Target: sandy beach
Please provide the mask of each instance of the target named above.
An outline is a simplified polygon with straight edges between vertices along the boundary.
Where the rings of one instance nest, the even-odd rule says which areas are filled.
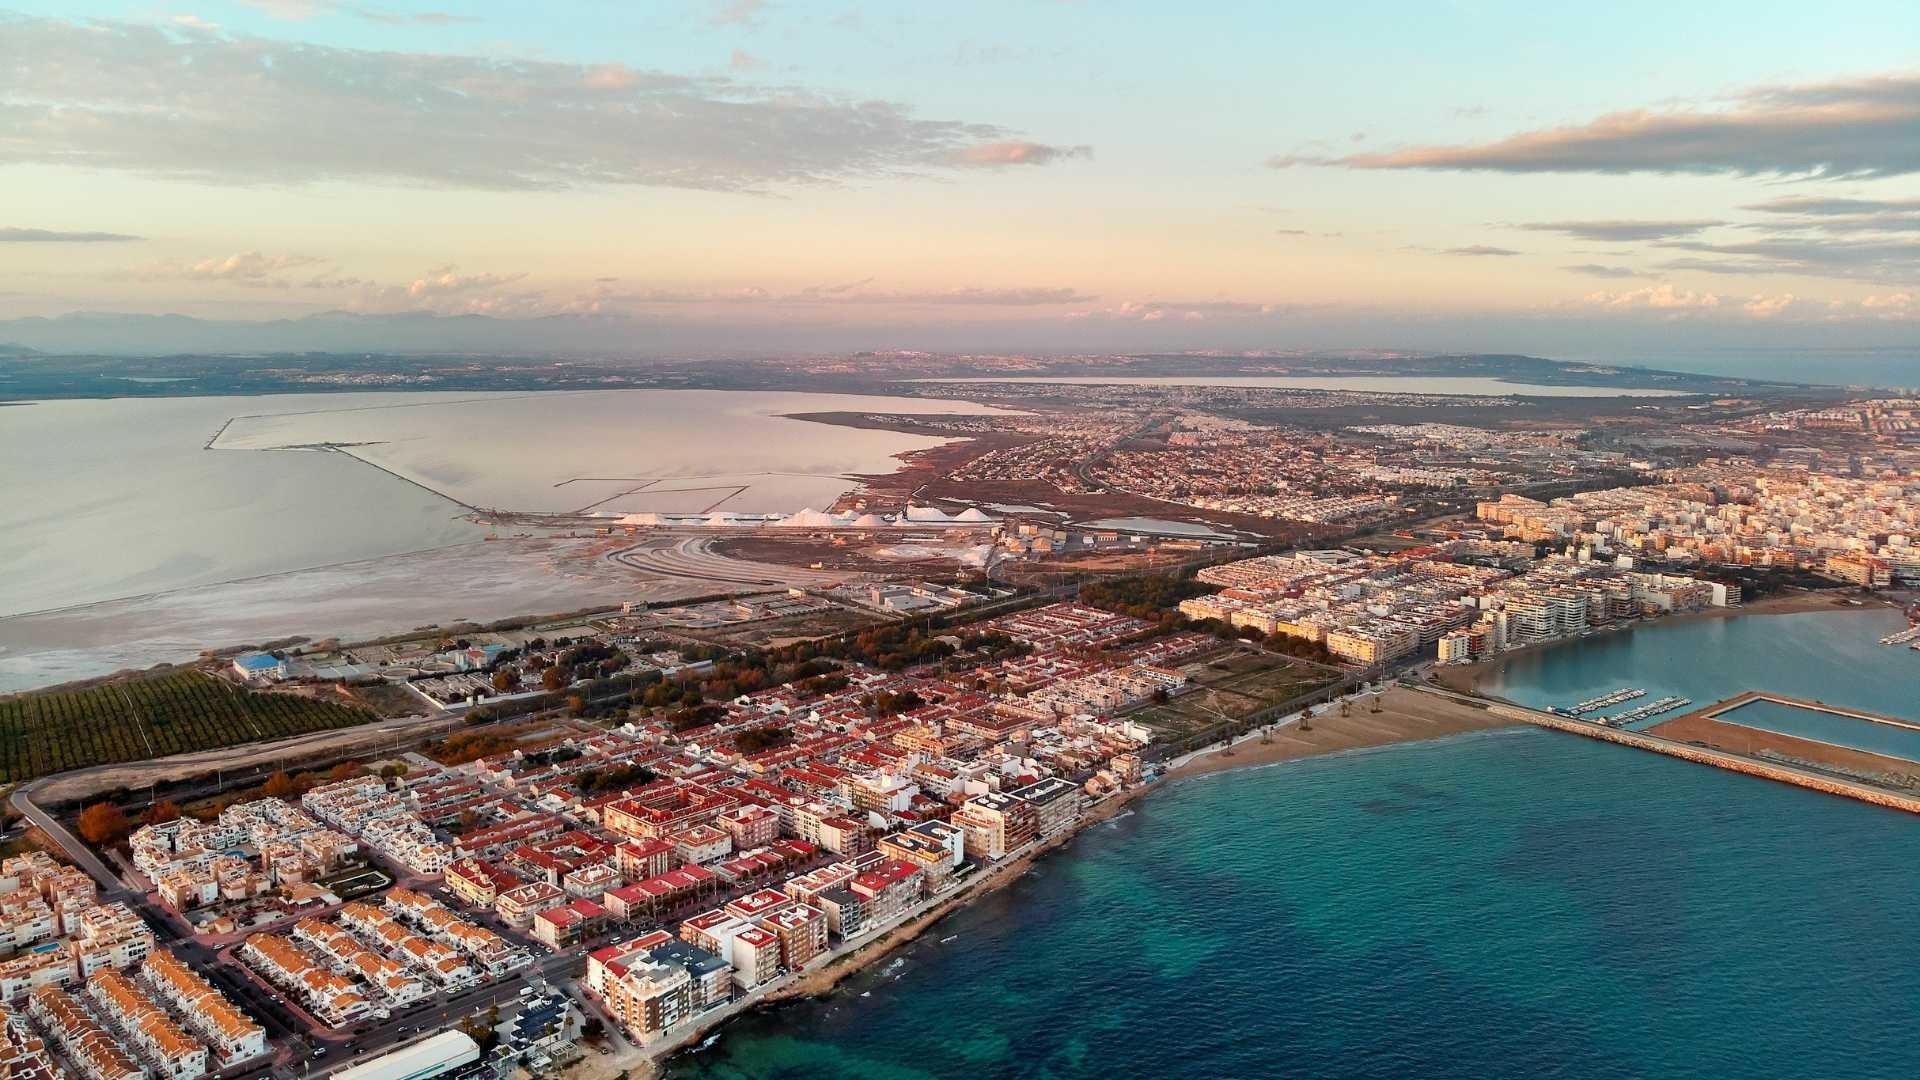
[[[1174,766],[1167,775],[1172,778],[1265,764],[1333,752],[1429,739],[1470,731],[1513,726],[1513,721],[1491,715],[1485,709],[1395,686],[1377,695],[1380,712],[1373,712],[1375,694],[1363,694],[1352,699],[1348,715],[1341,715],[1338,703],[1313,716],[1309,730],[1300,730],[1296,724],[1274,730],[1269,736],[1251,735],[1231,746],[1200,751]]]

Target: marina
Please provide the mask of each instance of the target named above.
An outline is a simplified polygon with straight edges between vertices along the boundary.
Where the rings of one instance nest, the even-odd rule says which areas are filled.
[[[1881,638],[1879,643],[1883,646],[1894,646],[1904,644],[1911,644],[1920,648],[1920,624]]]
[[[1580,702],[1564,711],[1571,715],[1582,716],[1618,704],[1645,696],[1646,692],[1645,688],[1619,688],[1607,694]]]
[[[1692,704],[1692,700],[1684,697],[1668,696],[1644,705],[1615,714],[1596,718],[1596,722],[1616,727],[1621,727],[1645,719],[1680,709]]]

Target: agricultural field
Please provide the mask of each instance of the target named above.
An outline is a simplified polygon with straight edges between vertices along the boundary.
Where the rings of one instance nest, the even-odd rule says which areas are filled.
[[[1258,711],[1332,684],[1337,677],[1319,667],[1245,649],[1237,649],[1189,667],[1193,687],[1160,704],[1153,705],[1127,717],[1151,729],[1157,738],[1171,743],[1201,745],[1222,737],[1227,727]]]
[[[60,692],[33,693],[0,700],[0,781],[16,782],[80,767],[138,760],[361,724],[375,719],[370,711],[284,693],[261,693],[241,689],[198,671],[186,670]]]

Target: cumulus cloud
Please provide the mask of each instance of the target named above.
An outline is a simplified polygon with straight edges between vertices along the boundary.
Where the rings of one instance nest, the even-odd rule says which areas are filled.
[[[1667,282],[1635,290],[1614,292],[1600,291],[1587,294],[1577,302],[1582,306],[1610,310],[1693,311],[1719,308],[1723,299],[1715,293],[1696,292],[1679,288]]]
[[[1108,308],[1073,313],[1068,317],[1076,319],[1102,319],[1140,322],[1183,321],[1196,322],[1214,319],[1244,319],[1281,314],[1285,309],[1273,304],[1228,300],[1182,301],[1149,300],[1145,301],[1126,301]]]
[[[650,185],[725,191],[759,191],[777,185],[917,174],[927,169],[971,165],[1039,164],[1085,154],[1085,148],[1022,142],[995,125],[919,118],[897,103],[846,98],[790,86],[749,86],[720,76],[682,76],[618,66],[444,54],[385,52],[205,33],[158,25],[0,15],[0,164],[54,164],[232,184],[353,181],[487,189],[548,189],[592,185]]]
[[[288,288],[292,285],[284,275],[289,271],[315,265],[326,261],[316,257],[298,254],[269,254],[251,250],[222,257],[213,257],[191,262],[163,261],[114,275],[121,278],[144,281],[181,280],[208,283],[224,283],[253,288]]]
[[[98,231],[78,231],[17,227],[0,227],[0,243],[110,243],[139,241],[145,238],[135,235]]]
[[[1704,316],[1725,319],[1773,320],[1790,315],[1799,315],[1815,310],[1829,310],[1788,293],[1752,295],[1744,299],[1710,292],[1696,292],[1665,283],[1634,290],[1590,293],[1570,305],[1612,313],[1645,313],[1671,319]]]
[[[1781,294],[1772,296],[1756,295],[1742,305],[1742,310],[1752,317],[1764,319],[1774,318],[1792,309],[1796,302],[1796,297],[1792,294]]]
[[[1021,140],[1010,140],[984,143],[957,149],[948,157],[952,164],[969,167],[998,167],[1012,165],[1045,165],[1058,160],[1091,157],[1092,151],[1090,146],[1057,146]]]
[[[1439,253],[1444,255],[1478,257],[1503,257],[1520,255],[1520,251],[1488,245],[1469,245],[1465,246],[1442,249]]]
[[[743,49],[736,48],[731,52],[729,60],[729,67],[736,71],[750,71],[763,66],[764,62],[761,58]]]
[[[1902,73],[1819,83],[1761,86],[1692,107],[1620,111],[1580,124],[1524,132],[1487,143],[1417,147],[1336,157],[1306,154],[1285,155],[1269,160],[1274,167],[1313,164],[1368,169],[1435,169],[1527,173],[1582,172],[1620,174],[1636,172],[1872,178],[1920,172],[1920,75]]]
[[[1582,240],[1616,242],[1645,241],[1695,235],[1704,230],[1725,223],[1717,220],[1586,220],[1525,223],[1517,226],[1523,230],[1560,233]]]

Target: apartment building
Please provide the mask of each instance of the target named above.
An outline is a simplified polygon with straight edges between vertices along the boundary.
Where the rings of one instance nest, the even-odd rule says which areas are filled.
[[[1079,820],[1084,801],[1084,794],[1079,786],[1058,778],[1049,778],[1008,793],[1013,797],[1028,804],[1032,809],[1036,837],[1043,839],[1058,835],[1070,829]]]
[[[46,1043],[33,1028],[24,1014],[18,1013],[4,1005],[0,1005],[0,1076],[12,1080],[63,1080],[66,1074],[54,1059]]]
[[[437,940],[450,944],[469,959],[474,967],[490,975],[497,975],[528,963],[529,956],[499,934],[467,921],[427,894],[396,887],[387,894],[385,905],[387,912],[417,928]]]
[[[1034,839],[1037,828],[1032,805],[1002,792],[991,792],[971,798],[950,819],[952,824],[963,830],[965,852],[976,859],[997,860]]]
[[[146,1080],[146,1071],[128,1051],[88,1011],[74,995],[55,987],[42,987],[29,994],[27,1011],[51,1037],[68,1061],[81,1071],[86,1080]]]
[[[271,933],[258,933],[247,937],[239,952],[242,958],[269,981],[287,992],[322,1023],[332,1027],[342,1026],[372,1015],[375,1005],[357,990],[353,982],[335,973],[287,936]]]
[[[267,1053],[266,1035],[263,1028],[235,1006],[203,977],[183,961],[167,951],[157,951],[149,955],[140,971],[140,977],[161,998],[168,1002],[184,1017],[186,1025],[208,1044],[222,1068]]]
[[[209,1059],[208,1048],[192,1037],[132,979],[118,971],[103,971],[88,981],[87,994],[112,1025],[129,1037],[139,1055],[156,1075],[174,1080],[198,1080],[208,1072]]]
[[[310,918],[300,920],[293,929],[294,937],[334,963],[335,970],[355,978],[376,993],[384,1003],[396,1008],[424,998],[434,993],[434,988],[405,965],[373,951],[342,927]]]

